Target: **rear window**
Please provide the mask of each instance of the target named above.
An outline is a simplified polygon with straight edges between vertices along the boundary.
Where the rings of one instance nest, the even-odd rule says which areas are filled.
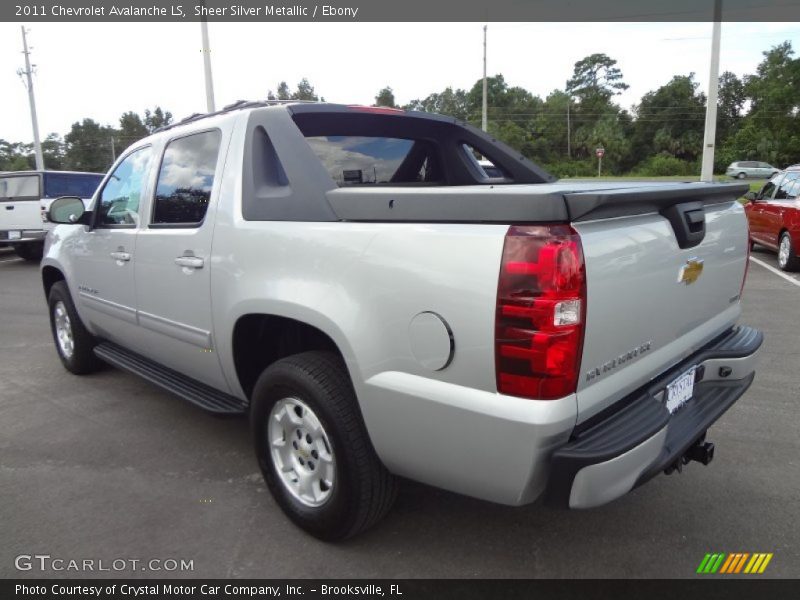
[[[103,179],[103,175],[95,174],[51,173],[44,173],[44,198],[56,198],[62,196],[76,196],[82,198],[91,198],[99,185]]]
[[[38,175],[27,175],[23,176],[14,176],[0,177],[0,199],[35,198],[39,198],[39,179]]]
[[[442,176],[434,146],[429,141],[389,137],[367,136],[313,136],[306,139],[332,178],[340,186],[375,184],[432,184],[441,183]]]

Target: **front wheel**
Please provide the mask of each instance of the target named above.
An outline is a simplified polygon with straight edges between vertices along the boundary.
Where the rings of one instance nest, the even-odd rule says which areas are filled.
[[[746,175],[744,172],[741,172],[736,175],[737,179],[745,179]]]
[[[796,256],[796,252],[789,232],[784,231],[781,236],[778,251],[778,265],[782,271],[796,271],[800,266],[800,259]]]
[[[97,341],[85,327],[79,317],[73,303],[67,286],[64,281],[58,281],[51,287],[48,298],[52,334],[60,360],[66,369],[75,374],[81,375],[96,371],[102,366],[102,362],[92,353]]]
[[[340,358],[333,353],[314,351],[295,355],[281,360],[268,367],[257,380],[252,397],[251,422],[257,458],[268,488],[283,511],[295,524],[316,537],[328,541],[342,540],[363,531],[381,519],[390,509],[396,494],[396,482],[377,457],[367,434],[345,366]]]

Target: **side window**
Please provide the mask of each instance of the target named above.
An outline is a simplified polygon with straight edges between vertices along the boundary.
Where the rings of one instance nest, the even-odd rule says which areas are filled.
[[[0,199],[4,199],[39,198],[39,175],[30,175],[28,176],[12,176],[0,178]]]
[[[222,133],[217,129],[187,136],[173,140],[166,147],[158,177],[152,225],[196,225],[202,223],[207,210],[213,184]]]
[[[763,200],[771,200],[780,181],[783,177],[783,174],[778,174],[771,179],[765,184],[761,190],[758,195],[758,199]]]
[[[96,226],[128,226],[133,227],[137,223],[143,188],[148,171],[152,152],[150,146],[135,151],[126,157],[111,174],[98,199],[98,212]]]
[[[777,200],[785,200],[794,199],[797,197],[798,189],[798,179],[799,173],[787,173],[777,190],[774,199]]]

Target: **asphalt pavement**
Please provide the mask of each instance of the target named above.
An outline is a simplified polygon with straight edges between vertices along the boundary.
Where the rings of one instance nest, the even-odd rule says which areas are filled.
[[[610,505],[587,511],[558,511],[536,506],[517,508],[503,507],[404,481],[395,508],[384,521],[358,538],[336,545],[320,542],[297,529],[283,515],[267,491],[257,468],[245,419],[217,419],[132,375],[110,368],[92,376],[74,377],[62,368],[53,346],[37,265],[16,259],[7,248],[0,252],[0,577],[55,576],[401,578],[431,577],[504,578],[527,577],[693,577],[706,552],[767,552],[775,554],[763,577],[797,577],[800,572],[800,354],[800,287],[753,262],[744,293],[742,322],[761,329],[767,335],[753,388],[708,432],[717,452],[710,467],[690,463],[680,475],[660,476]],[[168,559],[191,561],[193,571],[144,571],[140,568],[92,572],[69,570],[69,559],[110,566],[114,560],[161,560],[162,569],[173,566]],[[17,570],[20,556],[49,555],[48,569]],[[774,266],[774,254],[757,250],[753,255]]]

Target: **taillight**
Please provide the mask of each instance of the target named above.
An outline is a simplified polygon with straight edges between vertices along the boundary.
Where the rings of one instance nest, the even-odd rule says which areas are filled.
[[[585,266],[579,235],[568,225],[511,226],[506,235],[498,284],[495,337],[496,378],[498,391],[504,394],[542,400],[561,398],[576,390],[584,332],[584,317],[586,301]]]
[[[741,284],[739,297],[740,301],[741,301],[748,271],[749,267],[749,263],[751,252],[751,242],[749,232],[749,223],[748,228],[746,242],[746,256],[745,267]]]

